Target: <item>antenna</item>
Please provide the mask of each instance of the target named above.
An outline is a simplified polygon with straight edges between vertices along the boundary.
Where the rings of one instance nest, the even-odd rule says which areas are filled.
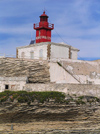
[[[45,7],[44,6],[43,12],[46,11],[47,11]]]

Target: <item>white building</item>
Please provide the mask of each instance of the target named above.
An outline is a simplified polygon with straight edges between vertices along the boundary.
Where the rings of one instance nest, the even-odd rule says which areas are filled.
[[[52,59],[50,60],[55,59],[73,59],[77,60],[77,54],[79,50],[78,49],[64,43],[60,43],[46,42],[40,42],[42,43],[38,43],[27,45],[28,46],[17,47],[17,51],[16,56],[18,58],[36,59],[41,59],[45,60]]]
[[[77,60],[77,54],[79,50],[78,49],[71,46],[67,44],[63,43],[55,43],[51,42],[51,30],[55,29],[54,28],[54,24],[52,24],[48,23],[48,17],[50,17],[45,14],[45,10],[42,15],[40,17],[40,22],[35,24],[34,23],[34,28],[36,31],[36,40],[34,41],[32,40],[29,45],[20,47],[17,47],[16,56],[18,58],[36,59],[50,60],[55,59],[73,59]]]
[[[40,21],[38,24],[34,24],[34,28],[36,31],[36,39],[35,41],[31,41],[29,45],[25,46],[17,47],[16,50],[16,58],[0,58],[0,92],[6,90],[10,89],[11,90],[20,90],[25,89],[25,86],[29,83],[36,83],[36,79],[37,81],[37,83],[48,83],[46,82],[53,83],[75,83],[79,84],[80,82],[80,80],[76,78],[73,73],[70,73],[70,70],[66,69],[67,65],[65,67],[64,64],[66,64],[62,61],[66,61],[69,60],[73,61],[77,60],[77,54],[79,50],[67,44],[63,43],[57,43],[51,42],[51,30],[55,29],[54,28],[54,24],[52,24],[48,23],[48,17],[45,13],[45,10],[42,15],[40,17]],[[34,81],[32,81],[30,80],[31,76]],[[39,81],[40,77],[42,79]],[[35,60],[37,61],[35,64]],[[46,62],[45,64],[42,62]],[[37,67],[35,65],[36,63]],[[32,65],[32,67],[29,66]],[[73,68],[73,67],[74,66],[70,67]],[[39,66],[40,64],[40,68]],[[36,69],[36,73],[35,71]]]

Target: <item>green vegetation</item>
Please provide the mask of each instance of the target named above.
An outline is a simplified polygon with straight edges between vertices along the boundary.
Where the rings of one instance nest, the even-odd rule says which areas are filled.
[[[84,97],[85,96],[79,96],[78,99],[82,100]]]
[[[95,98],[97,102],[100,102],[100,99],[96,97]]]
[[[0,102],[10,101],[14,101],[15,99],[19,102],[22,103],[26,103],[30,104],[30,103],[35,101],[33,100],[36,100],[40,103],[44,103],[45,101],[48,102],[51,100],[52,100],[56,103],[63,103],[65,99],[65,94],[61,92],[53,91],[38,92],[33,92],[19,91],[3,91],[5,92],[1,92],[0,95]]]
[[[64,93],[55,91],[49,91],[39,92],[33,91],[35,92],[19,91],[3,91],[5,92],[1,92],[0,95],[0,103],[7,102],[7,101],[9,102],[13,102],[15,100],[20,103],[27,103],[29,105],[33,102],[35,101],[39,103],[51,102],[56,103],[63,103],[67,105],[67,104],[71,104],[76,103],[78,105],[82,105],[87,104],[87,103],[91,105],[93,103],[100,102],[100,99],[96,97],[90,96],[80,96],[76,97],[78,96],[74,94],[75,95],[70,96],[69,94],[65,95]]]
[[[83,101],[78,99],[77,101],[76,99],[76,104],[78,105],[83,104],[87,104]]]

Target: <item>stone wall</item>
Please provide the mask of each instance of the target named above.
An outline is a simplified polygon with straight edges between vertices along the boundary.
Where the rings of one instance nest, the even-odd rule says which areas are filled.
[[[97,69],[97,73],[99,74],[100,68],[99,70],[100,62],[97,63],[95,62],[76,61],[72,60],[63,61],[60,63],[64,66],[60,66],[55,60],[55,62],[51,61],[48,63],[48,61],[38,60],[23,59],[13,58],[0,58],[0,91],[2,91],[5,89],[5,85],[7,85],[10,87],[14,87],[15,90],[34,90],[40,91],[51,90],[49,91],[54,90],[61,91],[67,93],[69,92],[75,94],[85,94],[99,96],[99,85],[88,84],[84,83],[85,84],[78,84],[80,83],[77,78],[76,80],[77,73],[79,77],[80,75],[83,80],[83,76],[84,76],[84,81],[86,81],[87,77],[86,73],[88,76],[89,76],[89,72],[94,71]],[[97,83],[100,84],[100,79],[94,78],[95,79],[88,77],[88,80],[93,80],[93,82],[97,84]],[[25,80],[16,80],[16,78],[25,78]],[[56,83],[64,83],[62,84],[52,84],[53,82]],[[87,72],[83,69],[86,67],[87,67]],[[31,84],[28,85],[28,83],[33,83],[31,87]],[[63,67],[67,68],[67,72]],[[63,84],[66,83],[71,83],[71,85],[69,84]],[[81,75],[82,71],[84,75],[83,75]],[[46,83],[44,84],[38,84],[40,83]],[[80,68],[83,66],[84,68]],[[72,83],[76,83],[75,85]],[[48,83],[50,84],[45,84]],[[68,88],[71,87],[70,89]]]
[[[90,75],[88,76],[92,75],[93,72],[97,72],[95,73],[100,74],[100,62],[87,61],[77,60],[63,60],[65,61],[61,61],[62,65],[68,69],[69,67],[69,71],[71,66],[73,73],[73,74],[78,75]]]
[[[79,83],[90,84],[88,83],[100,84],[100,62],[89,61],[75,60],[71,60],[67,59],[69,60],[61,60],[59,61],[63,68],[73,75],[75,77],[81,82]]]
[[[5,85],[9,85],[7,86],[12,87],[12,85],[15,85],[15,89],[18,90],[22,90],[24,85],[26,84],[24,83],[46,83],[50,82],[49,66],[47,61],[37,60],[22,59],[14,58],[0,58],[0,92],[4,90],[5,89]],[[25,80],[21,79],[24,78],[25,78]]]
[[[49,68],[50,74],[50,80],[51,82],[60,83],[78,83],[80,82],[76,79],[68,72],[62,67],[57,63],[55,62],[56,63],[51,62],[49,63],[50,69]]]
[[[1,58],[0,61],[0,77],[26,77],[24,76],[28,77],[28,81],[30,82],[37,83],[35,82],[40,83],[50,82],[49,68],[48,63],[47,61],[39,60],[31,60],[25,59],[9,58]]]
[[[10,90],[8,89],[13,90],[23,90],[24,85],[26,84],[27,78],[28,77],[0,77],[0,92],[4,91],[5,90]]]
[[[83,95],[92,96],[100,97],[100,85],[81,84],[58,84],[50,83],[48,84],[26,84],[24,88],[24,90],[31,91],[58,91],[63,92],[67,94],[73,95],[74,94],[79,96]]]

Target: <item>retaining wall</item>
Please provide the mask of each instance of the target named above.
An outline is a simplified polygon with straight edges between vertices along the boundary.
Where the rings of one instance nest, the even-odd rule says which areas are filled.
[[[84,95],[93,96],[100,97],[100,85],[96,85],[90,84],[92,85],[86,84],[62,84],[58,83],[60,84],[51,83],[51,84],[49,83],[47,84],[26,84],[24,88],[24,90],[31,91],[58,91],[63,92],[67,94],[75,94],[81,96],[79,95]]]

